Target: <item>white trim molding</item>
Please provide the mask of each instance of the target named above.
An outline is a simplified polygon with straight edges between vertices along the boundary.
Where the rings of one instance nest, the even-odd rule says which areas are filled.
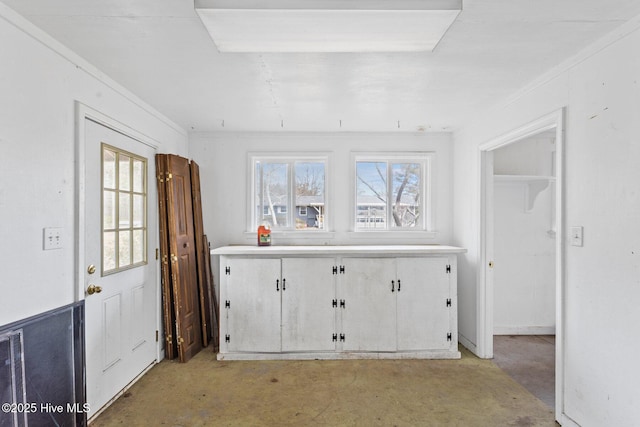
[[[555,130],[556,140],[556,196],[555,211],[556,219],[555,270],[556,294],[556,321],[555,330],[556,338],[555,391],[556,398],[555,411],[557,421],[566,419],[564,412],[564,337],[565,293],[564,190],[564,155],[565,109],[563,108],[479,145],[478,162],[479,160],[478,192],[480,200],[479,207],[479,219],[480,223],[478,241],[479,259],[477,273],[477,343],[476,354],[482,358],[493,358],[494,321],[493,317],[494,303],[493,283],[489,265],[492,247],[492,234],[488,199],[493,187],[492,151],[510,144],[549,130]]]

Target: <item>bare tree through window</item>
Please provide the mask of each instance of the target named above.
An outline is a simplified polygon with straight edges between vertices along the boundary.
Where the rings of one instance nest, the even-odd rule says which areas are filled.
[[[258,217],[260,223],[265,222],[269,224],[271,228],[285,227],[288,225],[286,215],[282,215],[276,210],[276,206],[286,206],[288,197],[288,164],[284,163],[268,162],[256,162],[256,183],[258,207]]]
[[[296,207],[303,208],[298,210],[298,215],[295,226],[296,229],[317,229],[324,228],[325,204],[324,190],[325,188],[325,170],[324,163],[320,162],[296,162],[295,167]]]
[[[285,157],[275,158],[254,159],[254,171],[255,175],[254,190],[255,227],[263,223],[267,224],[273,229],[308,229],[313,230],[324,229],[326,208],[325,203],[325,176],[326,160],[300,160]]]
[[[414,163],[396,163],[391,166],[393,178],[393,192],[394,198],[392,208],[393,224],[397,227],[415,227],[420,213],[419,209],[420,203],[420,185],[421,183],[420,164]]]
[[[414,228],[420,224],[421,189],[423,185],[422,174],[423,164],[414,162],[370,161],[357,161],[356,166],[356,206],[356,229],[365,229]]]

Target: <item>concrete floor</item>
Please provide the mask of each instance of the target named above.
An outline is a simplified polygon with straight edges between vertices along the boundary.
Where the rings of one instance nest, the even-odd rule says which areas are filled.
[[[164,360],[145,375],[122,397],[95,419],[94,426],[349,426],[555,426],[553,411],[489,360],[480,360],[461,347],[463,357],[459,360],[351,360],[327,361],[217,361],[211,349],[204,350],[185,365]]]
[[[506,336],[494,336],[494,357],[493,362],[534,395],[552,409],[555,407],[555,336],[551,335],[540,336],[520,335],[508,335]]]

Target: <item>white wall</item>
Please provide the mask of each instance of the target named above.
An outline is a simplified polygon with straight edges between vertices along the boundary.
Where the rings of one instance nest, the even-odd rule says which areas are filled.
[[[555,183],[536,181],[531,186],[547,185],[539,194],[529,187],[531,181],[508,178],[512,176],[551,176],[555,148],[553,132],[551,136],[539,135],[506,146],[493,151],[494,174],[508,179],[496,179],[494,187],[494,269],[494,334],[555,334],[555,234],[554,213]],[[530,206],[529,194],[538,194]]]
[[[0,220],[2,244],[0,248],[0,325],[8,323],[58,307],[75,301],[74,268],[76,235],[75,206],[75,144],[74,101],[78,101],[131,127],[159,142],[161,150],[186,154],[187,140],[185,132],[29,23],[0,2],[0,196]],[[63,227],[63,249],[43,251],[43,227]]]
[[[494,335],[515,334],[555,334],[555,239],[547,233],[550,229],[551,193],[550,187],[540,193],[531,212],[525,212],[524,193],[524,183],[513,181],[509,183],[500,183],[495,186],[494,197],[495,206],[494,213],[495,224],[494,257]]]
[[[378,133],[374,134],[354,133],[220,133],[190,133],[190,155],[200,166],[205,230],[213,248],[229,244],[256,244],[256,233],[246,233],[247,202],[248,152],[331,152],[330,171],[327,175],[328,195],[333,227],[330,234],[321,234],[321,238],[285,238],[273,235],[273,244],[373,244],[377,243],[450,244],[452,236],[451,200],[451,135],[447,133]],[[350,199],[353,184],[350,172],[351,151],[426,151],[435,153],[433,197],[436,235],[430,239],[421,233],[405,232],[390,233],[392,237],[383,238],[378,232],[372,237],[360,237],[351,232],[352,228],[350,221],[352,205]]]
[[[633,426],[640,417],[640,389],[637,381],[640,376],[637,354],[640,350],[637,327],[640,322],[640,184],[640,119],[640,18],[635,18],[616,32],[531,86],[507,103],[488,109],[454,137],[454,242],[470,249],[459,264],[460,333],[472,343],[477,343],[476,300],[479,223],[479,145],[547,114],[566,106],[565,185],[565,226],[582,225],[585,235],[583,247],[569,246],[567,234],[559,237],[566,243],[565,306],[564,414],[582,426]]]

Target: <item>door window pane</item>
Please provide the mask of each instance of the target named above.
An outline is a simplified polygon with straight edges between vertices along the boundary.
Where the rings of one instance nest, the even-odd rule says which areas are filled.
[[[111,189],[116,189],[116,153],[110,150],[103,150],[103,184],[104,188]]]
[[[131,168],[130,161],[131,163],[131,158],[125,155],[119,153],[119,166],[118,164],[119,172],[119,189],[125,191],[130,190],[131,178],[130,170]]]
[[[145,166],[144,162],[140,160],[134,159],[133,162],[133,192],[140,193],[144,192],[144,186]]]
[[[118,247],[119,251],[119,267],[123,267],[127,266],[131,264],[131,231],[128,230],[119,232],[119,243]]]
[[[143,227],[144,225],[145,210],[144,207],[144,195],[134,194],[133,197],[133,227]]]
[[[146,251],[147,186],[146,177],[148,160],[103,144],[102,205],[102,245],[103,259],[102,272],[107,274],[146,263]]]
[[[144,250],[145,246],[144,237],[144,230],[138,230],[133,230],[133,240],[132,244],[133,252],[133,263],[136,264],[144,261]]]
[[[103,271],[107,271],[115,269],[117,265],[116,262],[116,232],[103,232]]]
[[[105,190],[103,194],[103,226],[105,230],[110,229],[115,229],[116,211],[116,192],[110,191]]]
[[[120,192],[119,197],[119,229],[128,228],[131,223],[131,210],[130,199],[131,197],[129,193]]]

